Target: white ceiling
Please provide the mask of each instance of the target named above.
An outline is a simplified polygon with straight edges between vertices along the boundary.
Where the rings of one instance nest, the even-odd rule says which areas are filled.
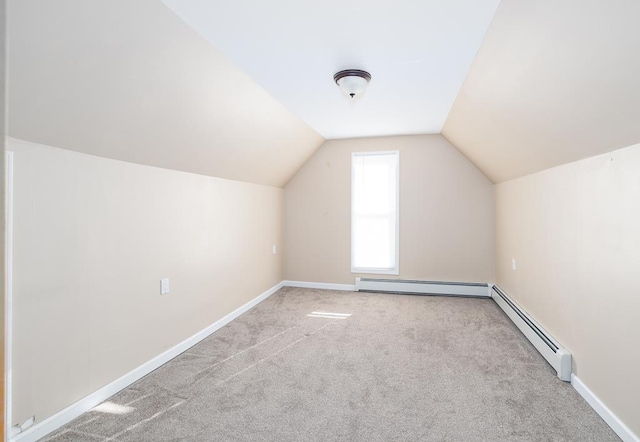
[[[175,12],[281,103],[324,137],[329,139],[404,134],[439,133],[492,19],[500,0],[367,0],[338,1],[325,0],[311,4],[303,1],[283,0],[258,1],[162,0]],[[333,73],[346,68],[359,68],[369,71],[373,78],[368,90],[361,100],[355,103],[349,103],[332,81]]]

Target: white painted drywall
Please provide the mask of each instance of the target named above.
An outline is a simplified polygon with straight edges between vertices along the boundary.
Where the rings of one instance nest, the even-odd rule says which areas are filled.
[[[15,140],[9,142],[14,154],[15,197],[13,357],[14,371],[13,395],[14,425],[35,414],[38,422],[114,380],[218,320],[282,280],[282,254],[272,254],[272,244],[281,245],[283,189],[127,163]],[[160,296],[160,278],[170,278],[170,294]]]
[[[572,354],[574,372],[584,384],[636,434],[640,434],[638,399],[640,395],[640,354],[638,350],[640,299],[640,145],[633,146],[565,165],[496,185],[497,283],[528,312]],[[511,265],[514,257],[518,264],[515,272]]]
[[[400,151],[400,206],[399,278],[447,281],[483,282],[494,281],[494,207],[493,186],[489,180],[440,135],[419,136],[393,137],[327,141],[310,159],[285,187],[285,276],[286,280],[353,284],[357,274],[352,274],[350,265],[351,205],[351,153],[359,151]]]

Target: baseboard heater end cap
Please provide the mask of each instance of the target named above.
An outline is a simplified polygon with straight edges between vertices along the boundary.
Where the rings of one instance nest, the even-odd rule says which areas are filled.
[[[572,356],[570,352],[563,348],[559,348],[556,353],[559,360],[559,367],[557,370],[558,377],[563,381],[567,382],[571,382],[572,366]]]

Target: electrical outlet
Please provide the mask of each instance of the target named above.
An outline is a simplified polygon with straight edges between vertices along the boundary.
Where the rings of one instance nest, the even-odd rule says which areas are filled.
[[[161,279],[161,295],[168,294],[170,290],[169,287],[169,279],[167,278],[163,278],[165,279]]]
[[[514,257],[512,260],[512,270],[514,270],[515,272],[516,268],[516,260]]]
[[[277,246],[275,245],[272,246],[272,251],[274,255],[277,253]]]

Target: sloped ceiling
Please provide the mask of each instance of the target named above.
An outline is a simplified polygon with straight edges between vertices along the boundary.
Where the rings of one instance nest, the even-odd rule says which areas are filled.
[[[499,182],[640,142],[640,33],[638,26],[640,15],[640,2],[633,0],[594,1],[572,0],[554,1],[502,0],[483,43],[453,106],[443,129],[444,135],[495,182]]]
[[[499,0],[328,0],[315,1],[261,0],[163,0],[181,17],[283,104],[327,139],[409,134],[439,133],[498,6]],[[347,101],[333,81],[334,72],[350,68],[369,70],[373,78],[365,96],[353,105]]]
[[[267,185],[283,186],[323,141],[323,138],[261,88],[158,0],[120,0],[98,1],[74,0],[11,0],[9,4],[8,51],[9,77],[9,136],[17,138],[115,159]]]
[[[337,3],[331,0],[315,5],[278,0],[271,2],[206,2],[202,0],[168,1],[196,31],[159,0],[10,0],[8,34],[9,94],[9,136],[126,161],[282,187],[315,150],[328,137],[440,132],[452,142],[495,183],[640,142],[640,32],[636,31],[640,8],[638,0],[586,1],[518,0],[454,1]],[[333,71],[349,67],[371,69],[374,78],[364,99],[352,106],[332,82]]]

